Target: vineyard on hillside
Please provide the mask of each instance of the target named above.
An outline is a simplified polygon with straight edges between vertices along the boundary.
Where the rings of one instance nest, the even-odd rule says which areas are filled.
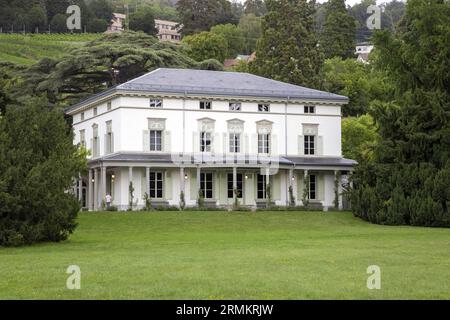
[[[102,36],[102,34],[25,34],[0,34],[0,62],[10,62],[25,65],[30,65],[45,57],[52,58],[58,58],[67,53],[70,49],[78,47],[86,42],[94,40]]]

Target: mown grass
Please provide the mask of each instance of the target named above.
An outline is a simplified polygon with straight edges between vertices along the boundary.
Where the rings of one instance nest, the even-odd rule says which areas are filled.
[[[44,57],[53,58],[59,58],[64,55],[67,54],[70,49],[75,48],[89,41],[95,40],[101,36],[100,34],[15,34],[0,34],[0,61],[5,62],[9,62],[26,65],[30,65],[35,63]]]
[[[19,248],[0,248],[0,299],[307,299],[450,299],[450,231],[446,229],[380,226],[366,223],[345,212],[258,212],[254,213],[198,212],[135,212],[131,213],[82,213],[79,217],[79,227],[70,239],[62,243],[49,243]],[[81,269],[81,290],[66,290],[66,267],[77,264]],[[366,284],[368,275],[366,271],[369,265],[378,265],[381,269],[381,290],[368,290]]]

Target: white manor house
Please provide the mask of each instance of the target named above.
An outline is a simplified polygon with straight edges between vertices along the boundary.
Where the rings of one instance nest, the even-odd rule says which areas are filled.
[[[80,178],[76,185],[77,194],[86,210],[100,210],[107,194],[112,196],[112,204],[122,210],[142,208],[145,204],[144,195],[148,194],[153,205],[179,205],[183,193],[186,206],[195,206],[201,193],[205,206],[230,207],[238,200],[240,205],[250,207],[265,206],[269,199],[276,205],[291,205],[294,196],[296,205],[301,205],[305,193],[309,199],[309,205],[326,210],[334,206],[336,190],[339,195],[339,207],[346,206],[341,192],[347,176],[357,162],[341,157],[341,106],[349,101],[346,97],[276,81],[247,73],[161,68],[91,97],[67,109],[66,113],[73,117],[74,143],[83,145],[90,151],[88,175]],[[134,190],[132,197],[129,191],[131,182]]]

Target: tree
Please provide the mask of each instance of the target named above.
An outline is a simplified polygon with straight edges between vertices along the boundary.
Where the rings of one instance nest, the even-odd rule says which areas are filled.
[[[267,9],[265,4],[263,0],[246,0],[244,3],[244,13],[247,14],[253,14],[258,17],[263,16],[267,13]]]
[[[319,81],[318,76],[323,60],[314,30],[314,4],[305,0],[267,0],[266,5],[269,13],[263,18],[262,29],[262,37],[257,45],[256,60],[249,65],[252,72],[260,75],[282,81],[314,88],[319,86]]]
[[[382,27],[390,30],[390,31],[395,33],[397,25],[401,19],[404,14],[405,10],[405,3],[401,1],[392,0],[394,1],[382,4],[383,8],[381,18],[381,23]]]
[[[40,5],[34,5],[29,11],[27,18],[27,25],[29,30],[33,32],[41,30],[41,31],[46,29],[47,23],[47,18],[45,13],[43,9]]]
[[[113,14],[113,9],[109,1],[105,0],[90,0],[92,1],[88,2],[88,7],[90,11],[94,14],[96,18],[104,20],[108,25],[111,21]]]
[[[369,41],[373,33],[373,31],[367,28],[366,22],[368,17],[367,10],[368,6],[372,5],[376,5],[376,0],[362,0],[361,3],[357,3],[351,7],[349,12],[351,16],[355,17],[356,23],[356,42],[365,42]]]
[[[238,27],[242,31],[244,38],[244,54],[250,54],[256,50],[256,45],[257,41],[261,36],[262,33],[261,28],[261,22],[262,18],[258,17],[251,13],[252,14],[246,14],[241,17]]]
[[[374,161],[360,166],[353,176],[355,188],[351,193],[352,209],[355,215],[376,223],[391,224],[407,224],[429,226],[450,226],[450,215],[449,211],[450,195],[450,72],[448,63],[450,52],[447,42],[450,36],[450,3],[438,0],[427,1],[419,0],[411,0],[407,3],[405,15],[395,37],[387,30],[375,33],[374,42],[379,54],[375,65],[386,72],[392,83],[396,85],[394,97],[390,102],[379,102],[373,105],[370,111],[376,124],[381,143],[377,144],[374,153]]]
[[[73,134],[69,131],[61,110],[49,108],[44,98],[34,98],[22,106],[8,107],[4,117],[0,119],[0,204],[0,246],[14,246],[44,241],[58,241],[65,240],[74,230],[76,226],[75,220],[80,207],[78,201],[72,193],[67,191],[72,189],[74,180],[86,167],[85,154],[78,147],[73,145]]]
[[[340,57],[325,60],[325,61],[320,73],[321,84],[320,89],[325,91],[343,95],[349,97],[349,103],[342,108],[342,112],[344,116],[359,116],[367,112],[368,109],[375,100],[386,101],[392,96],[393,89],[385,74],[375,69],[374,66],[364,64],[353,59],[342,60]]]
[[[210,32],[222,36],[226,40],[227,44],[227,50],[225,56],[227,58],[234,58],[238,54],[242,54],[244,47],[244,37],[242,32],[236,25],[230,24],[223,25],[217,25],[211,28]]]
[[[67,16],[64,14],[56,14],[52,19],[50,23],[51,32],[58,33],[64,33],[68,31],[67,26]]]
[[[130,14],[129,21],[129,29],[135,31],[142,31],[150,35],[157,35],[157,30],[155,26],[155,22],[153,13],[151,9],[148,7],[135,13]]]
[[[350,159],[353,159],[360,163],[371,161],[374,159],[374,150],[379,139],[373,119],[370,115],[366,114],[359,117],[348,117],[342,119],[342,148],[343,156]]]
[[[96,18],[89,20],[86,27],[87,31],[87,32],[94,33],[102,33],[106,31],[108,27],[108,23],[105,20],[101,19]]]
[[[204,31],[208,31],[213,25],[230,23],[234,20],[231,8],[231,4],[226,0],[179,0],[177,4],[177,10],[183,27],[181,31],[183,35],[190,35]]]
[[[345,0],[330,0],[325,6],[325,21],[323,30],[320,36],[320,42],[325,58],[331,58],[336,57],[349,58],[354,57],[355,47],[355,41],[356,21],[347,11],[345,4]]]
[[[183,38],[182,42],[187,44],[190,48],[190,55],[194,60],[199,61],[210,59],[215,59],[222,62],[226,57],[226,53],[228,49],[226,40],[223,36],[210,32],[202,32],[191,36],[187,36]]]

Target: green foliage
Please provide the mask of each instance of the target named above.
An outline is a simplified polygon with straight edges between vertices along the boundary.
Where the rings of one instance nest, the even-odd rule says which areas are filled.
[[[366,114],[359,117],[351,117],[343,118],[341,127],[342,137],[342,148],[343,156],[350,159],[353,159],[360,163],[366,162],[374,160],[374,155],[373,155],[375,147],[380,141],[373,119],[370,115]]]
[[[271,187],[270,183],[267,183],[266,186],[266,207],[268,208],[272,206],[272,196]]]
[[[134,13],[130,14],[129,19],[129,29],[135,31],[141,31],[147,34],[152,35],[157,35],[157,30],[155,26],[154,16],[153,12],[150,8],[146,7]]]
[[[296,198],[295,198],[293,189],[292,185],[290,185],[288,190],[289,194],[289,206],[291,207],[296,205]]]
[[[14,246],[46,241],[61,241],[66,239],[74,230],[76,226],[75,220],[80,207],[77,199],[67,190],[72,190],[74,181],[86,168],[85,154],[73,145],[73,135],[68,128],[61,111],[49,107],[46,100],[42,98],[29,99],[25,105],[8,106],[5,114],[0,121],[0,245],[7,246]]]
[[[302,202],[304,207],[307,208],[309,207],[309,173],[303,180],[303,185]]]
[[[320,43],[326,59],[336,57],[347,58],[351,58],[354,56],[355,46],[355,38],[356,24],[355,20],[347,11],[345,4],[345,0],[329,0],[325,6],[325,20],[322,32],[320,36]]]
[[[261,37],[262,33],[261,26],[262,17],[258,17],[251,13],[250,14],[246,14],[241,17],[239,21],[239,25],[238,26],[242,33],[244,37],[245,41],[244,46],[244,54],[249,54],[253,53],[256,49],[257,40]]]
[[[378,50],[377,67],[382,69],[396,85],[395,97],[389,102],[378,102],[373,105],[370,111],[375,121],[380,138],[380,142],[374,150],[374,162],[361,164],[353,176],[355,188],[351,195],[352,209],[356,215],[375,223],[450,227],[449,205],[450,201],[450,127],[449,123],[450,111],[450,96],[449,92],[450,76],[448,61],[450,57],[450,50],[447,44],[450,34],[450,2],[411,0],[407,2],[406,13],[395,37],[384,31],[377,33],[373,39]]]
[[[185,195],[184,191],[181,191],[180,193],[180,197],[179,206],[181,210],[184,210],[186,206]]]
[[[315,9],[313,3],[302,0],[267,0],[266,4],[268,11],[267,15],[263,18],[262,29],[262,37],[258,43],[257,48],[256,60],[249,64],[252,72],[263,76],[278,80],[308,87],[317,88],[319,85],[319,79],[318,75],[322,64],[323,58],[319,48],[315,33],[314,14]]]
[[[238,210],[240,207],[240,203],[239,198],[241,195],[238,189],[237,188],[233,188],[234,199],[233,206],[233,210]]]
[[[225,55],[226,58],[235,58],[237,55],[242,53],[244,49],[244,43],[245,39],[243,33],[240,28],[235,25],[231,24],[224,24],[222,25],[217,25],[211,28],[210,32],[217,35],[222,36],[225,40],[227,45],[227,49]]]
[[[67,17],[65,14],[59,13],[52,18],[50,22],[50,26],[51,32],[62,33],[67,32]]]
[[[215,25],[220,24],[233,23],[234,19],[232,9],[230,2],[226,0],[179,0],[177,3],[177,9],[182,25],[182,35],[190,35],[209,30]]]
[[[228,48],[226,39],[221,35],[215,33],[209,32],[203,32],[190,36],[185,36],[182,41],[184,43],[188,45],[190,49],[189,55],[196,61],[200,61],[208,59],[214,59],[220,61],[224,61]]]
[[[197,204],[198,208],[204,208],[205,206],[205,202],[204,197],[203,190],[199,189],[198,191],[198,195]]]
[[[258,16],[263,16],[267,13],[267,9],[265,4],[263,0],[246,0],[244,3],[244,13],[246,14],[250,14],[260,17]]]
[[[56,60],[44,59],[35,65],[15,73],[19,84],[12,88],[12,95],[22,99],[38,94],[46,94],[50,102],[66,106],[77,102],[82,99],[106,89],[118,83],[122,83],[155,69],[161,67],[198,68],[218,69],[222,67],[216,61],[198,62],[188,57],[186,48],[180,45],[158,42],[156,38],[142,33],[124,32],[119,34],[108,34],[70,51],[69,55],[61,57]],[[114,76],[113,69],[119,71],[118,75]]]
[[[93,19],[89,21],[86,27],[87,31],[91,33],[102,33],[106,31],[107,29],[109,24],[103,19]]]
[[[126,210],[131,211],[133,210],[134,202],[134,193],[135,189],[132,181],[129,182],[128,195],[129,200],[128,209]]]
[[[145,192],[143,197],[144,203],[144,210],[147,211],[151,211],[153,209],[152,204],[151,198],[150,197],[147,192]]]
[[[334,208],[335,210],[339,210],[339,186],[340,176],[341,176],[340,172],[338,172],[335,174],[334,181],[334,202],[333,200]]]
[[[382,71],[377,69],[372,65],[366,65],[353,59],[347,59],[343,60],[339,57],[331,59],[326,59],[320,72],[321,85],[320,88],[325,91],[343,95],[349,97],[349,104],[342,107],[342,112],[344,116],[358,116],[367,112],[370,106],[375,100],[386,101],[392,97],[393,85]]]

